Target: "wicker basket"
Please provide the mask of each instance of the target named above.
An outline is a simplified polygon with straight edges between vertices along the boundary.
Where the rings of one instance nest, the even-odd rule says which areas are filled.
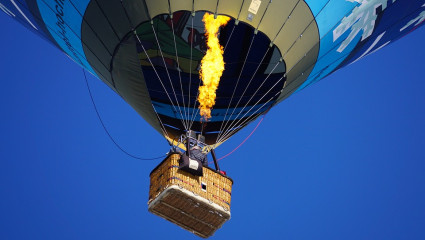
[[[179,163],[178,163],[181,156],[179,153],[173,153],[161,162],[150,174],[150,188],[148,206],[149,211],[174,223],[185,229],[190,231],[201,237],[206,238],[212,236],[216,230],[220,228],[226,221],[230,219],[230,212],[231,190],[233,181],[229,178],[207,167],[203,167],[203,176],[199,177],[178,169]]]

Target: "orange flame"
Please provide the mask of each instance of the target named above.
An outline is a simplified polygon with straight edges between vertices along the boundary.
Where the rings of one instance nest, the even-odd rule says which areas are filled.
[[[207,51],[201,62],[200,77],[203,83],[203,85],[199,87],[199,94],[198,98],[200,113],[204,120],[207,121],[211,116],[211,108],[215,105],[216,91],[218,87],[220,79],[224,70],[223,49],[219,42],[218,35],[219,28],[226,25],[230,18],[226,16],[217,16],[215,19],[213,14],[206,13],[203,18],[206,32],[208,50]]]

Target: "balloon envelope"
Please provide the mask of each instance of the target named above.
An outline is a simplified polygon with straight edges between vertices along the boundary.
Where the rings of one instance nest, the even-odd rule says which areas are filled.
[[[400,38],[422,25],[425,19],[425,0],[303,0],[248,1],[238,0],[226,1],[176,0],[172,1],[158,0],[93,0],[0,0],[1,10],[55,45],[78,64],[85,68],[109,86],[137,111],[150,125],[170,140],[174,139],[189,129],[204,133],[206,143],[215,146],[223,142],[275,105],[292,94],[318,81],[342,67],[352,63]],[[218,88],[216,102],[208,122],[202,122],[197,102],[200,62],[206,51],[204,29],[202,18],[205,12],[230,16],[230,22],[220,30],[219,40],[224,49],[225,69]]]

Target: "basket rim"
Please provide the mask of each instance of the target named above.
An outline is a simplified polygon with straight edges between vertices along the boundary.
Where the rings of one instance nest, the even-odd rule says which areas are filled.
[[[171,150],[164,159],[150,172],[149,176],[151,177],[152,173],[156,171],[171,155],[176,154],[182,155],[182,153],[175,151],[171,152]],[[232,186],[234,182],[233,179],[225,175],[224,175],[218,171],[217,171],[214,169],[207,166],[203,166],[203,167],[208,169],[228,179],[232,182]]]

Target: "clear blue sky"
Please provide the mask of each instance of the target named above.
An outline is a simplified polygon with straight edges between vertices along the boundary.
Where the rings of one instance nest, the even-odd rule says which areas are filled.
[[[335,73],[329,77],[282,102],[269,113],[258,130],[241,149],[221,162],[221,166],[235,181],[232,197],[232,219],[211,239],[425,239],[425,81],[424,48],[425,28],[420,29],[372,55]],[[38,37],[4,14],[0,14],[2,34],[0,41],[1,59],[0,118],[0,239],[199,239],[190,233],[152,214],[147,211],[149,173],[160,161],[142,161],[131,159],[118,150],[108,138],[98,120],[89,97],[81,68],[50,44]],[[122,100],[97,79],[90,77],[89,81],[101,114],[110,132],[125,149],[138,156],[159,156],[168,151],[168,146],[163,138],[148,125]],[[230,151],[247,136],[254,126],[252,125],[217,150],[217,154],[223,155]]]

